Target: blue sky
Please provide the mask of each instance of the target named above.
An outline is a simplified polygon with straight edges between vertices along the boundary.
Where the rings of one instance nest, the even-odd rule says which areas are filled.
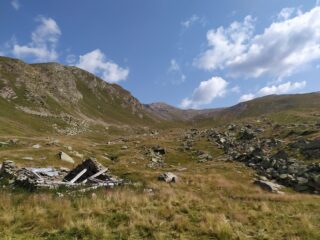
[[[280,94],[319,91],[320,59],[320,8],[316,1],[280,1],[276,0],[262,1],[255,0],[231,1],[226,0],[222,2],[207,0],[196,1],[148,0],[127,1],[91,0],[3,0],[0,4],[0,55],[20,58],[29,63],[53,61],[80,67],[101,76],[106,81],[119,84],[128,90],[143,103],[164,102],[183,108],[205,108],[229,106],[239,102],[270,94]]]

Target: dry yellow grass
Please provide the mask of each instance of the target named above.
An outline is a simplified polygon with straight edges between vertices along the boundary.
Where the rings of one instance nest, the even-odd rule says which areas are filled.
[[[75,137],[60,137],[61,147],[47,147],[38,151],[45,151],[49,158],[45,161],[24,162],[19,160],[22,155],[30,153],[30,144],[39,143],[45,146],[46,138],[30,139],[27,145],[20,147],[19,151],[8,149],[0,151],[0,159],[13,155],[20,165],[31,164],[42,166],[52,165],[73,167],[58,160],[55,156],[56,152],[63,149],[64,144],[70,145],[79,152],[87,152],[95,156],[115,173],[135,182],[134,186],[122,187],[83,194],[58,196],[55,192],[38,192],[32,193],[2,189],[0,193],[0,227],[1,239],[114,239],[243,239],[289,239],[293,240],[320,239],[320,196],[294,193],[289,189],[284,196],[265,192],[252,184],[254,172],[239,163],[233,163],[216,160],[205,163],[197,163],[190,154],[177,150],[178,144],[176,140],[181,132],[170,132],[171,136],[168,139],[168,132],[155,137],[147,137],[135,136],[126,143],[107,145],[105,141]],[[159,144],[168,148],[169,152],[166,158],[167,168],[155,170],[146,168],[149,159],[143,155],[143,145],[149,146],[153,144]],[[180,177],[179,182],[175,184],[168,184],[157,181],[157,176],[164,171],[173,171]],[[105,152],[119,156],[117,162],[111,162],[100,157]],[[214,147],[204,143],[198,143],[203,149],[220,154]],[[144,188],[153,188],[153,193],[143,192]],[[129,149],[124,151],[120,150],[122,145],[128,145]],[[185,166],[185,171],[174,171]],[[40,154],[34,149],[35,158]],[[140,140],[139,144],[133,142]]]

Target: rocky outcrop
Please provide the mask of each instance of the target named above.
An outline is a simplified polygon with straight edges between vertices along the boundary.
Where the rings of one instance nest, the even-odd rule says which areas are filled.
[[[148,162],[147,167],[154,169],[163,167],[165,166],[164,157],[166,153],[166,149],[160,146],[154,146],[147,150],[146,154],[150,159],[149,164]]]
[[[1,88],[0,91],[0,97],[1,97],[7,100],[16,99],[17,97],[16,93],[14,91],[11,87],[6,86],[6,87]]]

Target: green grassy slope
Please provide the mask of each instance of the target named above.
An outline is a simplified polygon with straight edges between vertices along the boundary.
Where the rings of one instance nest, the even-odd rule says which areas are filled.
[[[116,125],[145,126],[153,126],[157,121],[156,117],[144,111],[144,106],[128,92],[117,85],[113,84],[109,84],[89,73],[80,69],[73,67],[69,67],[54,63],[38,64],[34,64],[30,65],[18,60],[4,57],[0,57],[0,92],[7,88],[11,89],[15,93],[15,97],[7,99],[0,95],[0,133],[47,132],[53,131],[52,124],[56,123],[59,126],[64,127],[69,124],[66,120],[67,117],[79,121],[85,120],[92,125]],[[47,114],[46,118],[37,116],[39,112]],[[21,107],[27,110],[21,112]]]

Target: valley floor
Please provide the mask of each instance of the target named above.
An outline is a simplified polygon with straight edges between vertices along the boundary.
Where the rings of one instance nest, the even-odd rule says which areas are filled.
[[[241,163],[233,161],[226,161],[223,151],[209,141],[201,140],[193,142],[193,148],[203,150],[212,156],[212,160],[199,162],[192,152],[180,149],[185,130],[181,129],[162,130],[158,133],[138,133],[140,134],[106,136],[91,134],[76,136],[67,136],[53,135],[49,138],[41,137],[1,136],[1,140],[18,139],[18,145],[0,148],[0,160],[12,159],[20,166],[61,166],[72,168],[72,164],[60,161],[56,156],[59,151],[71,152],[76,151],[87,156],[93,156],[110,169],[112,173],[124,179],[131,184],[111,189],[103,189],[83,194],[68,194],[65,190],[28,192],[22,189],[8,189],[4,188],[0,190],[0,231],[1,239],[144,239],[293,239],[320,239],[320,196],[315,194],[298,193],[289,188],[284,188],[284,194],[277,194],[264,191],[252,183],[257,172]],[[159,145],[167,149],[164,158],[165,165],[159,168],[149,168],[150,159],[148,148]],[[170,171],[177,175],[179,179],[176,183],[159,182],[157,178],[161,173]],[[53,139],[59,139],[59,145],[46,145]],[[31,147],[35,144],[42,145],[38,150]],[[33,160],[23,160],[24,157],[32,157]],[[81,162],[80,158],[74,157],[77,163]]]

